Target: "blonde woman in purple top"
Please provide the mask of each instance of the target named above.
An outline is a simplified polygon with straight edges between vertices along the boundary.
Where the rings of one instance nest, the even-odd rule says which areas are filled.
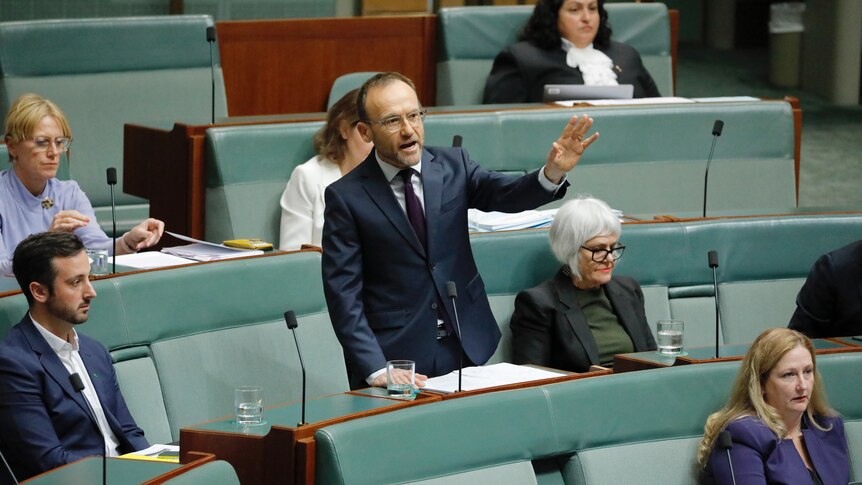
[[[0,172],[0,274],[7,276],[12,275],[11,256],[18,243],[31,234],[46,231],[75,232],[89,249],[105,249],[113,254],[113,242],[100,227],[87,197],[75,181],[59,181],[56,176],[62,154],[68,150],[72,140],[72,133],[64,113],[53,102],[35,94],[24,94],[13,102],[6,117],[4,138],[8,149],[11,168]],[[117,239],[117,255],[129,254],[156,244],[164,232],[164,222],[150,218],[145,220]]]

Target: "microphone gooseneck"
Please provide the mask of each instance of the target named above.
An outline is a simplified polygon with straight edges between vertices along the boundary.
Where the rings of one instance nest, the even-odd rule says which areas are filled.
[[[107,483],[106,476],[106,460],[107,450],[104,450],[104,436],[102,436],[102,432],[98,425],[95,411],[86,397],[82,394],[85,386],[80,375],[77,372],[70,375],[69,378],[70,383],[73,389],[76,393],[80,393],[84,401],[92,416],[93,421],[96,426],[97,430],[103,441],[102,466],[102,484],[105,485]],[[116,173],[114,170],[114,180],[116,183]]]
[[[459,342],[459,362],[458,385],[458,392],[462,392],[463,353],[464,354],[462,334],[461,332],[459,319],[457,311],[456,298],[457,300],[457,289],[454,281],[447,281],[446,286],[448,297],[452,300],[453,312],[455,321],[455,325]]]
[[[733,485],[736,485],[735,474],[733,468],[731,455],[730,451],[733,446],[731,433],[725,430],[718,434],[716,442],[718,447],[725,450],[727,454],[728,462]]]
[[[308,424],[306,421],[306,372],[297,336],[295,332],[298,324],[294,310],[289,310],[284,313],[284,317],[287,327],[292,331],[302,372],[302,390],[301,413],[301,420],[298,424],[298,426],[304,426]]]
[[[12,480],[15,485],[19,485],[17,478],[11,468],[2,452],[0,452],[0,459],[3,463]]]
[[[110,187],[111,203],[112,225],[113,254],[112,263],[112,273],[116,274],[117,243],[117,236],[115,207],[114,187],[117,183],[117,173],[115,167],[109,167],[106,173],[107,183]]]
[[[713,273],[713,283],[715,306],[716,319],[715,330],[715,358],[719,359],[719,340],[720,318],[720,314],[719,293],[717,283],[718,254],[716,250],[710,250],[708,253],[708,264]]]
[[[712,132],[713,139],[707,162],[706,166],[704,184],[703,214],[702,217],[706,217],[707,196],[708,180],[709,169],[713,157],[714,151],[718,137],[720,137],[723,129],[724,124],[722,120],[715,120]]]
[[[206,29],[206,35],[210,50],[211,80],[211,124],[215,124],[215,92],[216,88],[215,83],[214,58],[214,46],[216,39],[216,31],[215,26],[208,26]]]

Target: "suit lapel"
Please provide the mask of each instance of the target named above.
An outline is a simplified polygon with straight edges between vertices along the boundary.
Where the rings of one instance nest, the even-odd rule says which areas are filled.
[[[594,338],[584,315],[577,300],[575,292],[575,288],[568,276],[561,269],[554,279],[554,286],[559,296],[560,301],[564,307],[564,314],[569,327],[580,342],[584,348],[592,364],[598,364],[599,360],[597,344]]]
[[[36,328],[29,315],[26,318],[26,324],[21,327],[24,334],[31,348],[39,357],[40,362],[47,373],[57,384],[81,409],[86,415],[90,416],[91,414],[82,394],[74,391],[69,379],[70,373],[61,362],[54,351],[48,344]]]
[[[442,168],[439,163],[434,160],[434,156],[423,149],[422,164],[422,178],[426,224],[428,252],[434,254],[433,250],[438,236],[438,225],[433,222],[439,221],[439,219],[442,202],[443,183],[442,180]]]
[[[386,179],[376,159],[375,151],[373,149],[368,158],[359,167],[363,188],[370,198],[407,242],[418,252],[424,256],[425,251],[414,232],[406,215],[399,205],[389,183]]]

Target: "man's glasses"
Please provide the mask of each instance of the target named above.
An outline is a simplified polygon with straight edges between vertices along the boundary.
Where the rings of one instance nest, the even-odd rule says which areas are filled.
[[[618,245],[611,248],[612,249],[598,248],[594,249],[583,246],[581,248],[591,253],[591,258],[593,262],[599,262],[597,263],[605,262],[610,255],[612,255],[614,260],[616,261],[620,260],[626,247],[622,245]]]
[[[32,140],[36,146],[36,151],[47,151],[49,147],[53,146],[58,152],[66,152],[72,143],[72,138],[66,137],[58,137],[53,140],[47,137],[37,137]]]
[[[414,128],[418,128],[424,121],[426,114],[426,109],[419,109],[410,112],[404,115],[388,117],[384,119],[375,121],[365,121],[370,124],[378,124],[391,133],[395,133],[400,130],[404,119]]]

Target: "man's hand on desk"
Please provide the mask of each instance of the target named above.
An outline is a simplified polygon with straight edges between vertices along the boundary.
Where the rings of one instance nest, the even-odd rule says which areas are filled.
[[[387,376],[385,372],[375,378],[372,382],[372,387],[380,387],[387,388]],[[416,373],[414,375],[414,383],[417,388],[424,388],[428,377],[422,374]],[[408,380],[407,373],[399,369],[395,369],[396,373],[395,372],[396,382],[403,375],[403,383],[407,383]]]

